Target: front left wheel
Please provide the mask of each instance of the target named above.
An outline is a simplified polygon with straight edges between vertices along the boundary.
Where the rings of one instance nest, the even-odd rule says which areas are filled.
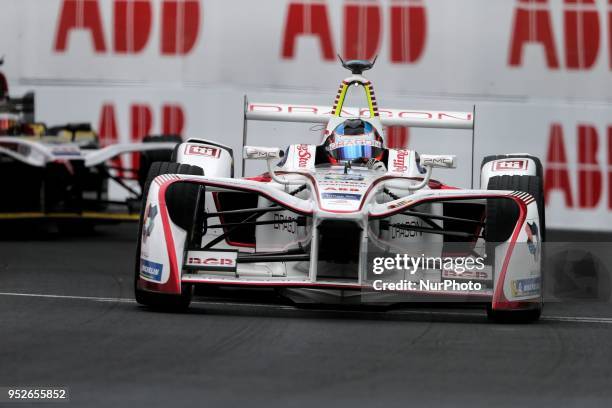
[[[165,174],[203,175],[203,171],[200,167],[183,164],[166,162],[155,162],[151,166],[143,187],[143,203],[140,215],[134,282],[135,298],[138,303],[150,307],[166,311],[183,311],[188,308],[192,298],[193,289],[192,285],[182,284],[181,293],[177,295],[152,292],[138,288],[141,268],[141,250],[146,202],[151,183],[158,176]],[[168,189],[166,198],[171,219],[182,228],[187,228],[190,221],[197,210],[195,206],[199,203],[198,195],[203,193],[199,185],[184,183],[179,183]]]

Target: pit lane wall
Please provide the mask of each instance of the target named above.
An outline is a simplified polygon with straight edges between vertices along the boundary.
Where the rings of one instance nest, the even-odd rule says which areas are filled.
[[[461,162],[457,172],[439,171],[437,177],[464,186],[477,185],[479,164],[484,155],[505,152],[528,152],[542,157],[545,167],[549,227],[594,230],[612,230],[612,0],[377,0],[269,0],[263,1],[179,0],[5,0],[0,15],[0,54],[6,55],[5,71],[13,94],[35,89],[37,118],[45,122],[92,121],[105,142],[137,140],[147,133],[180,133],[184,136],[214,138],[239,150],[241,144],[243,96],[247,92],[251,101],[294,103],[298,106],[331,103],[340,79],[346,75],[335,59],[336,52],[347,58],[371,58],[378,55],[375,69],[366,74],[375,84],[380,107],[415,109],[471,110],[476,103],[476,160],[471,169],[469,133],[418,129],[393,129],[390,142],[433,153],[457,153]],[[254,124],[248,128],[250,144],[318,143],[321,133],[306,126],[288,128],[284,125]]]

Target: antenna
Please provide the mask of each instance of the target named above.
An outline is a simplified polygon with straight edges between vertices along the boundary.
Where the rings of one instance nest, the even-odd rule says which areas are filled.
[[[362,75],[363,71],[369,70],[373,67],[377,59],[378,55],[376,55],[373,61],[365,60],[354,60],[344,61],[338,53],[338,57],[341,62],[343,67],[351,71],[352,75]]]

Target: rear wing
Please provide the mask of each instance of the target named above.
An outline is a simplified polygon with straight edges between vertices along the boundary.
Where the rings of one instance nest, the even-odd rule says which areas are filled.
[[[474,129],[474,112],[429,111],[404,109],[378,109],[379,118],[383,126],[395,126],[429,128],[460,129]],[[246,120],[314,123],[321,123],[326,124],[333,116],[333,107],[329,106],[296,105],[263,103],[249,103],[245,98],[245,110],[244,114]],[[368,118],[370,112],[368,108],[343,107],[341,113],[345,117],[361,117]]]
[[[270,121],[326,124],[335,116],[369,118],[372,112],[377,116],[383,126],[392,126],[426,128],[443,129],[471,130],[471,183],[472,189],[474,184],[475,117],[475,105],[471,112],[444,111],[432,111],[416,109],[379,109],[374,105],[374,109],[368,108],[345,107],[341,105],[330,106],[268,103],[250,102],[245,94],[244,103],[243,147],[247,145],[247,121]],[[245,162],[243,158],[242,167],[242,175],[245,176]]]

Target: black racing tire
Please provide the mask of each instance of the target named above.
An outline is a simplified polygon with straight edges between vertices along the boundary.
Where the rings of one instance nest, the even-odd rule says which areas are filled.
[[[173,162],[177,162],[178,152],[179,149],[181,145],[181,143],[178,143],[174,148],[171,154],[170,161]]]
[[[171,162],[175,161],[173,158],[173,151],[167,150],[152,150],[150,151],[140,152],[140,165],[138,169],[138,179],[142,188],[145,182],[151,165],[155,162]],[[159,143],[163,142],[180,144],[182,141],[181,135],[160,135],[158,136],[145,136],[142,141],[144,143]]]
[[[505,199],[491,199],[487,204],[485,238],[487,242],[497,243],[506,241],[510,236],[514,228],[518,213],[518,207],[513,201]],[[538,176],[503,175],[490,178],[487,186],[487,190],[506,190],[527,192],[536,200],[540,219],[540,236],[544,242],[546,233],[544,195],[542,179]]]
[[[490,322],[509,324],[518,324],[535,322],[539,320],[542,312],[542,306],[533,309],[525,310],[493,310],[489,304],[487,307],[487,317]]]
[[[183,164],[164,162],[155,162],[150,167],[143,189],[143,202],[141,206],[135,261],[134,289],[136,301],[140,304],[157,309],[176,312],[186,310],[191,302],[193,287],[183,283],[180,295],[163,294],[146,291],[138,288],[138,282],[140,275],[140,252],[146,202],[151,183],[157,176],[165,174],[176,174],[203,175],[203,171],[200,167]],[[203,188],[196,185],[185,183],[180,183],[169,187],[166,193],[167,208],[172,221],[189,232],[193,229],[201,232],[201,228],[193,227],[194,215],[196,211],[196,203],[201,203],[197,196],[204,193]]]
[[[519,211],[517,205],[512,201],[505,199],[491,199],[487,204],[487,213],[485,233],[485,238],[488,247],[487,252],[491,254],[495,245],[508,239],[514,230]],[[541,242],[545,242],[545,235],[546,231],[544,198],[542,178],[538,176],[503,175],[489,178],[487,190],[506,190],[528,192],[536,201],[540,219],[540,236]],[[541,314],[543,305],[541,300],[538,306],[528,310],[495,310],[489,305],[487,309],[487,315],[489,320],[502,323],[524,323],[538,320]],[[542,270],[541,281],[541,292],[542,294],[544,285],[543,278],[544,274]],[[544,248],[542,245],[542,252],[540,260],[544,258]]]

